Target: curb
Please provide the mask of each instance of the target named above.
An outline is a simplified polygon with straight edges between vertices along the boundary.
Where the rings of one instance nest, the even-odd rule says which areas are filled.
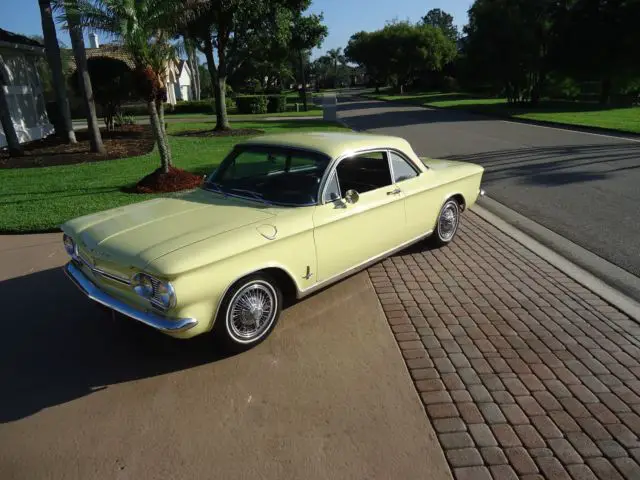
[[[490,198],[483,197],[471,210],[503,232],[597,295],[626,314],[640,324],[640,279],[574,243],[514,211]]]

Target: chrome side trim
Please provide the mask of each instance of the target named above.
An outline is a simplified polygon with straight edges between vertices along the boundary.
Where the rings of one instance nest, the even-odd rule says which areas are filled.
[[[297,295],[298,300],[314,292],[331,284],[339,281],[347,277],[376,263],[383,258],[398,252],[421,240],[430,236],[434,232],[431,230],[426,233],[418,236],[411,240],[371,258],[334,276],[320,282],[312,286],[302,290],[298,290]]]
[[[102,291],[76,266],[70,261],[65,268],[65,272],[75,285],[92,300],[106,306],[146,325],[161,331],[169,333],[177,333],[186,331],[192,328],[198,324],[198,320],[194,318],[168,319],[152,312],[138,310]]]

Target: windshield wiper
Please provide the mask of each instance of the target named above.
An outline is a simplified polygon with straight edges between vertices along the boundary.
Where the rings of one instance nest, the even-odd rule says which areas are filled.
[[[272,205],[272,203],[265,199],[263,195],[257,192],[249,190],[240,189],[234,188],[229,189],[234,192],[244,193],[250,195],[255,199],[267,205]]]

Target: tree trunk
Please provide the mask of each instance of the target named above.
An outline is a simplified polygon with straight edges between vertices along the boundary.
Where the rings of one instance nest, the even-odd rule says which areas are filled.
[[[77,15],[77,5],[74,0],[69,0],[66,13],[70,37],[80,81],[79,82],[80,89],[84,104],[90,138],[91,152],[104,153],[105,151],[101,136],[97,117],[90,76],[88,71],[85,47],[82,30]]]
[[[219,73],[220,73],[216,66],[213,54],[213,45],[210,38],[206,38],[204,44],[204,51],[207,62],[207,66],[211,79],[215,102],[216,116],[216,125],[215,130],[226,130],[230,129],[227,117],[225,99],[226,77],[222,79],[222,89],[220,86]]]
[[[171,163],[170,154],[163,132],[163,128],[161,124],[155,100],[149,100],[147,103],[150,119],[152,129],[160,155],[161,163],[161,168],[163,173],[168,173]]]
[[[306,85],[305,71],[304,58],[303,50],[299,50],[299,57],[301,77],[301,89],[303,105],[304,112],[308,111]]]
[[[612,82],[611,78],[606,78],[602,80],[601,84],[600,105],[607,105],[610,103],[612,87]]]
[[[22,156],[24,153],[15,130],[15,127],[12,120],[7,99],[4,90],[4,86],[5,82],[0,77],[0,120],[7,142],[10,156]]]
[[[164,109],[164,101],[161,99],[156,99],[156,110],[158,115],[158,119],[160,124],[162,136],[162,140],[166,154],[166,162],[169,166],[173,166],[172,159],[172,155],[166,131],[166,127]]]
[[[52,81],[57,105],[58,113],[61,121],[53,122],[56,129],[56,134],[70,143],[76,143],[75,133],[73,129],[72,120],[61,59],[59,46],[54,22],[53,18],[51,5],[49,0],[39,0],[41,18],[47,61],[52,73]]]
[[[200,72],[197,54],[195,50],[194,51],[194,65],[195,69],[196,89],[196,100],[200,101],[201,99],[201,83]]]

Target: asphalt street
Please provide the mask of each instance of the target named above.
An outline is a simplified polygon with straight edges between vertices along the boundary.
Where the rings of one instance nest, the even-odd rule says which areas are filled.
[[[489,196],[635,275],[640,275],[640,139],[586,133],[501,120],[458,111],[436,109],[372,100],[355,96],[340,97],[339,116],[354,129],[401,136],[408,140],[418,155],[478,163],[486,168],[484,184]]]

